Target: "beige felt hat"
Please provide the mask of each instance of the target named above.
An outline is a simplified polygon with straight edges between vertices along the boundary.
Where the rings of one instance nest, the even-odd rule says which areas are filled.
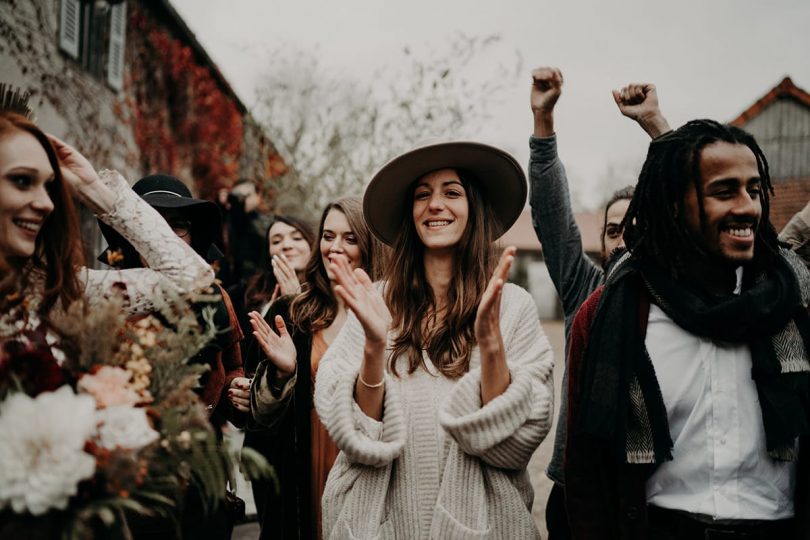
[[[491,206],[499,221],[496,228],[499,237],[506,232],[518,218],[525,205],[527,194],[527,184],[525,174],[516,160],[503,150],[477,142],[456,141],[430,144],[418,147],[394,158],[377,171],[366,189],[363,200],[363,208],[365,219],[370,230],[379,240],[389,245],[393,243],[407,215],[408,191],[415,181],[429,172],[445,168],[462,169],[474,175],[483,197]]]

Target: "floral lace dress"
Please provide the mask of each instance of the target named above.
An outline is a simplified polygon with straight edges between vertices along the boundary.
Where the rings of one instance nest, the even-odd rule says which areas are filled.
[[[203,290],[211,284],[214,276],[210,266],[183,241],[177,237],[159,213],[132,191],[124,178],[117,171],[100,171],[100,180],[117,195],[113,208],[97,217],[126,238],[144,258],[149,268],[121,270],[94,270],[80,267],[78,277],[84,289],[84,299],[89,310],[99,306],[115,291],[124,291],[126,301],[124,307],[128,315],[154,311],[156,301],[176,297]],[[40,309],[46,278],[44,271],[29,264],[23,271],[25,281],[20,288],[21,302],[0,316],[0,360],[9,342],[34,346],[47,344],[57,361],[62,362],[65,358],[64,347],[58,334],[40,319]],[[53,315],[63,314],[68,307],[59,305],[54,308]]]

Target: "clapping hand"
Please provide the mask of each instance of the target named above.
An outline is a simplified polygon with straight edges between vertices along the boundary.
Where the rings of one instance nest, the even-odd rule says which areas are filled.
[[[274,275],[277,279],[279,296],[297,295],[300,291],[300,284],[295,269],[292,267],[284,254],[273,256],[271,261]]]
[[[253,334],[256,338],[265,355],[277,369],[279,378],[291,377],[295,372],[297,355],[294,343],[288,332],[283,319],[280,315],[276,315],[274,322],[278,331],[277,335],[257,311],[253,311],[248,314],[252,326],[254,330]]]
[[[392,318],[380,291],[375,287],[366,272],[359,268],[353,270],[344,255],[333,255],[330,260],[329,266],[335,277],[336,283],[335,292],[354,313],[364,330],[367,342],[379,345],[385,345]]]
[[[505,249],[482,296],[477,312],[474,329],[476,339],[480,347],[495,346],[502,349],[500,329],[500,308],[503,288],[508,276],[516,251],[514,245]]]

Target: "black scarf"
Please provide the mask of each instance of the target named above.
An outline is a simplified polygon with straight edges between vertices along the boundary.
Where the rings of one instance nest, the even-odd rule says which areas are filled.
[[[647,323],[638,319],[643,295],[660,307],[677,325],[694,335],[716,340],[749,345],[752,357],[752,376],[758,391],[769,455],[776,460],[795,460],[795,438],[810,432],[810,321],[806,307],[810,277],[792,253],[785,253],[768,273],[747,281],[740,295],[715,297],[688,283],[672,278],[667,271],[651,263],[642,263],[625,258],[610,272],[591,328],[583,362],[582,383],[582,413],[579,423],[586,433],[611,443],[618,461],[630,463],[658,463],[672,459],[673,442],[670,436],[666,410],[656,376],[645,346],[642,329]]]

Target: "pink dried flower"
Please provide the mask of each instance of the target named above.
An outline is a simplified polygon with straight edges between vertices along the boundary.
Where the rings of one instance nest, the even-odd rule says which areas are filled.
[[[77,390],[89,394],[95,398],[98,408],[104,408],[119,405],[135,405],[141,400],[140,396],[130,384],[131,373],[119,367],[103,366],[94,374],[86,374],[78,381]]]

